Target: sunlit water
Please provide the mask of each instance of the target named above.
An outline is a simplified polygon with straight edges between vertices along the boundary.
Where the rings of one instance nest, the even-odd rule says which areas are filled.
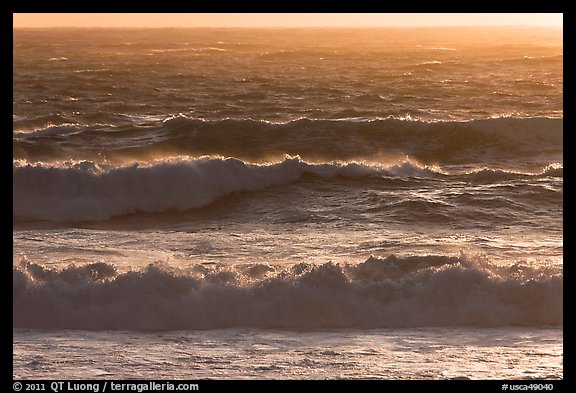
[[[307,332],[244,329],[240,328],[222,330],[151,333],[139,333],[123,331],[92,332],[88,331],[58,331],[16,330],[14,344],[14,378],[65,379],[217,379],[495,379],[562,379],[562,331],[558,329],[495,328],[478,329],[449,328],[383,329],[358,331],[338,330]]]

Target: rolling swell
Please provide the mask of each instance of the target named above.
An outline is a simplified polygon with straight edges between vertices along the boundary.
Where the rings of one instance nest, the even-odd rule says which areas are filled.
[[[361,264],[334,264],[330,262],[320,265],[301,263],[286,267],[263,264],[220,266],[193,265],[186,270],[176,269],[163,265],[151,265],[140,271],[118,272],[114,265],[99,263],[55,269],[25,261],[13,269],[14,327],[31,328],[68,328],[92,330],[111,329],[146,330],[180,330],[211,329],[243,326],[265,328],[307,329],[441,326],[453,325],[476,326],[505,326],[509,325],[560,326],[563,321],[563,279],[560,272],[551,267],[496,266],[483,259],[430,255],[401,258],[392,255],[386,258],[371,257]]]
[[[126,214],[182,211],[207,206],[219,198],[236,192],[255,191],[296,182],[306,175],[318,176],[336,182],[351,178],[369,182],[396,179],[414,180],[423,179],[444,179],[452,177],[466,181],[486,182],[537,177],[562,176],[562,169],[558,166],[547,167],[540,173],[530,174],[484,169],[464,174],[451,175],[434,168],[421,165],[408,160],[388,165],[371,165],[353,162],[309,163],[298,157],[288,157],[279,162],[266,164],[250,164],[234,158],[203,157],[196,159],[177,159],[126,165],[99,164],[88,161],[45,164],[14,161],[13,172],[13,217],[17,220],[44,220],[57,222],[76,221],[101,221]],[[355,184],[354,187],[369,187],[373,184]]]
[[[30,132],[19,132],[13,136],[14,158],[27,160],[90,159],[108,160],[143,159],[180,155],[200,156],[217,154],[255,160],[281,156],[285,154],[299,155],[305,159],[328,160],[372,159],[391,154],[408,155],[426,163],[458,163],[492,161],[550,154],[561,154],[563,150],[563,120],[547,118],[499,118],[458,122],[429,122],[391,118],[370,120],[364,119],[319,120],[303,119],[282,123],[248,120],[228,120],[210,121],[189,118],[181,115],[169,118],[158,124],[128,126],[65,124],[56,125]]]

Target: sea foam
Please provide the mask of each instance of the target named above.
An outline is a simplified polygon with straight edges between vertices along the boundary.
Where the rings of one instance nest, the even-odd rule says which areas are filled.
[[[452,325],[475,326],[506,326],[510,325],[559,326],[563,323],[563,280],[561,272],[552,267],[496,266],[481,258],[434,255],[399,257],[392,255],[386,258],[371,257],[361,264],[316,264],[303,263],[287,266],[253,264],[205,266],[200,264],[178,269],[165,265],[151,265],[143,270],[120,272],[111,264],[99,263],[55,269],[26,261],[13,269],[14,327],[43,328],[158,330],[210,329],[245,326],[264,328],[305,329],[445,326]]]

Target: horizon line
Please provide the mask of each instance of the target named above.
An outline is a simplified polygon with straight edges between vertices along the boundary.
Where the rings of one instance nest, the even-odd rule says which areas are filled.
[[[181,25],[177,26],[90,26],[70,25],[48,26],[13,26],[13,29],[60,29],[67,28],[90,29],[98,29],[102,28],[107,29],[170,29],[202,29],[206,28],[217,29],[320,29],[324,28],[331,29],[344,29],[349,28],[353,29],[396,28],[402,29],[411,28],[467,28],[471,29],[476,28],[544,28],[563,29],[563,26],[553,25],[523,24],[518,24],[502,25],[496,24],[490,25],[485,25],[394,25],[385,26],[379,25],[369,25],[367,26],[353,25],[346,26],[346,25],[292,26],[288,25],[282,26],[221,26],[217,25],[211,26],[185,26]]]

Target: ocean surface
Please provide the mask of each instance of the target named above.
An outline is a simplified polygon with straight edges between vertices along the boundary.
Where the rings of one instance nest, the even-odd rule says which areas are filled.
[[[525,28],[415,28],[395,29],[14,29],[13,43],[13,377],[20,379],[134,378],[217,379],[563,379],[563,46],[561,29]]]

